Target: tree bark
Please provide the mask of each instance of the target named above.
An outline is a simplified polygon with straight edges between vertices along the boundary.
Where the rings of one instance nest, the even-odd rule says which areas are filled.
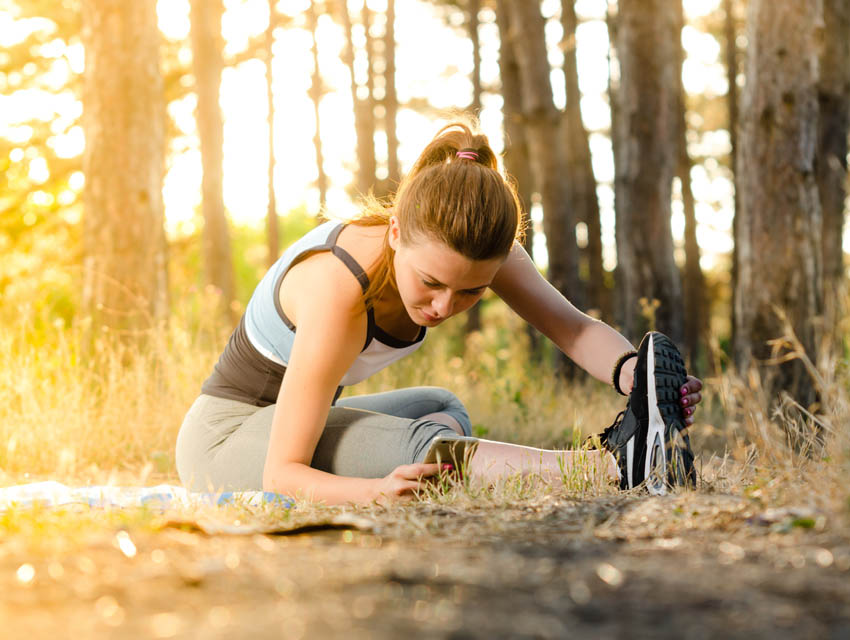
[[[620,70],[617,128],[618,145],[617,198],[617,249],[624,308],[624,333],[635,341],[648,329],[654,328],[667,334],[675,342],[681,342],[683,335],[683,312],[681,278],[673,256],[673,243],[670,225],[671,209],[671,186],[677,163],[678,136],[676,62],[678,45],[674,37],[673,15],[666,3],[659,0],[620,0],[617,33],[617,53]],[[648,303],[640,304],[640,298],[646,298]]]
[[[547,243],[548,263],[547,277],[552,284],[578,307],[582,307],[579,285],[574,213],[570,207],[570,196],[561,146],[551,142],[559,139],[560,116],[553,102],[544,32],[544,21],[538,3],[524,0],[499,0],[498,13],[507,13],[508,19],[501,22],[507,27],[501,34],[502,44],[512,47],[518,70],[523,121],[530,159],[530,165],[540,194],[543,207],[543,225]],[[555,365],[559,375],[570,377],[576,372],[575,366],[558,351]]]
[[[364,50],[367,62],[366,69],[366,83],[360,87],[362,91],[360,102],[363,146],[360,158],[364,183],[366,187],[363,193],[376,190],[377,182],[377,161],[375,151],[375,137],[376,129],[375,108],[376,104],[373,66],[375,61],[374,40],[371,31],[373,16],[367,2],[364,2],[361,13],[361,19],[365,36],[365,45]]]
[[[323,150],[321,136],[320,102],[324,93],[319,64],[317,36],[317,19],[315,3],[311,1],[308,5],[307,10],[308,25],[312,36],[312,45],[313,71],[311,79],[311,85],[309,93],[314,105],[315,131],[313,139],[316,157],[317,172],[317,186],[319,193],[319,203],[320,211],[324,211],[327,200],[328,178],[324,168]]]
[[[191,28],[192,62],[197,98],[196,114],[202,162],[202,207],[204,222],[202,237],[204,253],[204,266],[208,283],[220,291],[221,299],[220,311],[229,322],[235,320],[232,304],[235,299],[235,289],[231,245],[223,198],[223,119],[220,106],[220,88],[223,64],[222,53],[221,23],[223,8],[220,0],[191,0]]]
[[[473,89],[472,102],[470,106],[471,112],[479,117],[482,107],[481,61],[479,36],[478,32],[479,24],[480,0],[469,0],[467,20],[468,30],[472,46],[473,62],[473,69],[471,78]],[[481,330],[481,311],[482,301],[478,300],[467,312],[467,320],[465,328],[467,332],[477,331]]]
[[[819,123],[816,174],[819,194],[823,212],[823,224],[822,245],[824,282],[827,290],[842,290],[845,280],[844,256],[842,247],[846,192],[848,140],[848,118],[850,114],[850,7],[845,0],[823,0],[824,20],[823,47],[820,59],[820,80],[818,85]],[[834,322],[836,309],[831,309]],[[828,327],[834,323],[828,321]]]
[[[86,141],[83,164],[86,180],[84,191],[84,280],[83,305],[91,317],[94,329],[116,330],[127,337],[157,326],[167,317],[167,261],[162,194],[164,163],[165,112],[158,56],[160,38],[154,1],[86,0],[82,5],[82,38],[86,55],[83,83],[83,125]]]
[[[509,42],[503,39],[500,44],[499,59],[503,101],[503,117],[505,140],[504,164],[507,174],[515,180],[522,211],[524,230],[523,245],[529,255],[533,257],[534,230],[530,215],[533,187],[533,178],[530,169],[528,145],[522,115],[521,86],[516,58]],[[539,352],[540,335],[531,325],[526,324],[532,356],[536,357]],[[508,17],[500,5],[497,17],[499,30],[503,38],[510,30]]]
[[[274,184],[274,173],[276,165],[274,143],[275,132],[274,119],[275,114],[273,84],[273,61],[274,57],[273,48],[274,43],[275,11],[277,0],[269,0],[269,22],[265,35],[265,57],[267,92],[268,118],[268,204],[266,221],[267,231],[268,263],[270,267],[277,259],[280,251],[279,244],[279,217],[278,217]]]
[[[348,3],[344,0],[339,0],[342,19],[346,37],[343,59],[351,77],[351,102],[354,113],[354,131],[357,138],[357,166],[355,186],[358,195],[365,195],[374,188],[377,165],[375,158],[375,123],[374,108],[371,89],[366,85],[358,85],[354,70],[354,42],[352,31],[351,16],[348,12]],[[362,15],[367,41],[369,38],[369,10],[364,1]],[[369,48],[367,47],[367,59]]]
[[[735,238],[738,249],[738,285],[734,295],[736,364],[742,372],[756,365],[761,371],[771,401],[781,391],[787,391],[804,406],[810,406],[818,397],[801,360],[793,360],[775,367],[765,365],[773,353],[769,341],[785,336],[785,329],[777,314],[777,308],[787,314],[788,321],[809,355],[813,357],[817,345],[816,320],[823,310],[821,247],[822,216],[814,167],[818,136],[817,61],[816,26],[820,18],[816,4],[794,0],[751,0],[748,16],[748,47],[747,80],[741,99],[740,143],[738,152],[739,218]]]
[[[386,28],[384,36],[384,50],[385,68],[384,72],[385,86],[385,94],[383,102],[385,109],[385,130],[387,141],[388,172],[386,193],[395,193],[401,178],[401,172],[398,157],[398,146],[397,123],[398,101],[395,79],[396,70],[395,61],[395,0],[387,0],[386,21]]]
[[[585,251],[586,265],[583,271],[587,277],[586,302],[589,308],[596,309],[600,316],[605,317],[608,311],[604,283],[600,213],[596,189],[597,185],[592,166],[588,134],[583,122],[581,113],[576,48],[577,17],[575,11],[574,0],[562,0],[562,22],[564,33],[564,69],[567,99],[562,123],[566,161],[566,174],[572,186],[570,190],[572,197],[571,206],[578,221],[584,222],[587,228],[588,243]]]
[[[618,133],[620,129],[620,116],[618,108],[619,66],[617,59],[617,46],[618,18],[615,7],[609,2],[606,14],[606,23],[609,41],[609,46],[607,60],[608,81],[607,86],[607,94],[611,121],[609,134],[612,147],[612,154],[614,165],[614,188],[615,238],[617,245],[617,262],[614,273],[614,300],[612,317],[620,330],[625,334],[626,318],[626,309],[631,307],[635,301],[631,298],[623,277],[623,264],[619,251],[620,233],[619,228],[621,207],[619,202],[617,186],[620,182],[621,164],[620,139]]]
[[[685,309],[684,320],[684,345],[691,371],[696,372],[708,324],[708,313],[705,297],[705,283],[700,264],[700,249],[697,239],[696,228],[695,201],[691,184],[691,172],[692,164],[687,145],[687,98],[682,79],[682,70],[685,57],[685,52],[679,36],[685,24],[682,2],[678,0],[675,5],[674,41],[678,44],[676,48],[677,114],[679,125],[679,137],[677,169],[676,173],[680,180],[685,221],[684,245],[685,251],[685,263],[683,288]]]
[[[739,117],[737,75],[738,77],[738,54],[736,21],[734,11],[734,0],[723,0],[725,45],[728,86],[727,102],[728,108],[728,128],[730,139],[730,162],[734,191],[734,210],[732,230],[733,238],[737,238],[738,212],[739,208],[737,160]],[[737,289],[738,259],[738,250],[737,243],[733,241],[731,276],[733,293]],[[734,303],[730,315],[732,329],[730,339],[731,343],[735,344]]]
[[[519,71],[521,104],[530,156],[530,165],[541,196],[549,261],[548,278],[557,289],[576,304],[580,306],[577,270],[577,251],[574,214],[569,205],[570,197],[565,174],[565,165],[560,146],[552,141],[559,139],[559,114],[553,102],[544,34],[544,21],[537,3],[520,0],[499,0],[499,12],[508,11],[510,16],[509,29],[503,37],[513,49]]]

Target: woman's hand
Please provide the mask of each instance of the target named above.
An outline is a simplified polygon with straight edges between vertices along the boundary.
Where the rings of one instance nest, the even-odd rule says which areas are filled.
[[[686,383],[681,387],[680,392],[681,397],[680,402],[685,419],[685,423],[689,426],[694,423],[694,413],[696,409],[696,405],[701,401],[702,397],[700,392],[703,386],[702,381],[692,375],[688,375]]]
[[[389,501],[402,500],[409,500],[413,497],[413,493],[420,487],[421,481],[425,478],[439,474],[440,467],[439,463],[415,463],[396,467],[391,473],[377,481],[374,491],[373,500],[381,504]]]
[[[703,387],[703,381],[689,374],[685,383],[679,390],[680,396],[680,404],[685,422],[688,426],[694,424],[694,415],[697,405],[701,402],[702,398],[700,391]],[[634,379],[634,372],[637,358],[633,358],[626,362],[622,369],[620,380],[620,387],[629,394],[632,390]]]

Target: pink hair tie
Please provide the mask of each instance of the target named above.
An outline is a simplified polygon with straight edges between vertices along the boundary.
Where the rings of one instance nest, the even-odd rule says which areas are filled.
[[[479,158],[478,152],[476,150],[467,148],[468,149],[462,149],[456,152],[456,157],[466,159],[477,161]]]

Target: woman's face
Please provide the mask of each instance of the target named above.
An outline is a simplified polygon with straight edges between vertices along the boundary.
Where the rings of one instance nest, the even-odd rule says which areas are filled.
[[[446,319],[470,308],[481,296],[493,280],[505,259],[472,260],[461,255],[443,243],[424,236],[410,244],[402,243],[397,219],[393,216],[390,221],[389,242],[395,252],[394,265],[397,286],[401,300],[409,316],[418,326],[435,327]]]

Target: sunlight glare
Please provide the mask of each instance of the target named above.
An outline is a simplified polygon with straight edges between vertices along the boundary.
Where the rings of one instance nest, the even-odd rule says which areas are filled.
[[[688,19],[693,19],[705,16],[712,12],[717,10],[721,0],[684,0],[683,4],[684,12]]]
[[[269,2],[265,0],[225,0],[225,9],[222,19],[222,34],[226,43],[224,50],[225,55],[230,55],[245,50],[248,46],[251,38],[265,31],[269,20]]]
[[[159,29],[167,39],[175,41],[180,41],[188,37],[190,30],[190,5],[188,0],[157,0],[156,9]]]
[[[580,104],[582,119],[588,131],[602,131],[606,132],[610,129],[611,123],[611,117],[609,105],[607,100],[603,94],[586,93],[582,96]]]
[[[47,163],[44,158],[39,156],[31,160],[29,166],[28,176],[31,181],[37,184],[41,184],[45,182],[49,179],[50,175]]]
[[[81,126],[75,125],[66,132],[50,137],[47,142],[48,146],[53,149],[54,153],[58,158],[69,159],[81,155],[85,146],[84,132]]]
[[[579,77],[579,86],[582,94],[607,94],[608,86],[608,63],[607,59],[609,43],[607,26],[604,21],[595,20],[579,24],[576,31],[577,53],[577,61],[578,67],[581,71]]]
[[[33,566],[29,563],[25,563],[18,567],[16,574],[16,578],[20,583],[25,585],[30,584],[34,580],[35,576],[35,570]]]
[[[68,182],[69,186],[74,190],[78,192],[82,191],[85,183],[85,174],[81,171],[75,171],[70,175]]]
[[[82,43],[78,41],[71,44],[66,48],[66,58],[70,66],[71,70],[74,74],[82,74],[84,69],[85,52]]]
[[[578,18],[587,20],[595,18],[604,20],[607,12],[607,2],[601,2],[598,0],[577,0],[575,4],[575,10]]]

